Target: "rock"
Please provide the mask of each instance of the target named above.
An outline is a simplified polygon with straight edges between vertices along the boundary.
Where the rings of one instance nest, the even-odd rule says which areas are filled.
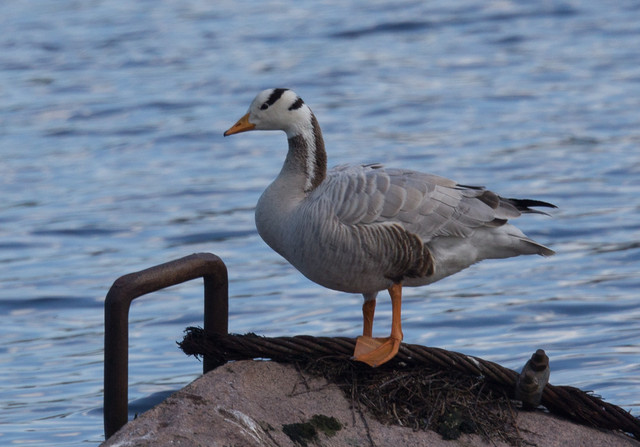
[[[429,431],[419,431],[395,425],[383,425],[362,409],[352,408],[351,402],[337,387],[323,379],[297,371],[294,366],[265,361],[239,361],[224,365],[196,380],[126,425],[101,446],[108,447],[180,446],[227,447],[300,447],[323,447],[420,446],[441,447],[508,446],[498,441],[487,443],[479,435],[463,434],[455,441],[445,441],[439,434]],[[520,434],[525,441],[541,447],[577,447],[602,446],[639,447],[640,443],[622,434],[602,431],[582,426],[537,411],[520,413],[516,416]]]

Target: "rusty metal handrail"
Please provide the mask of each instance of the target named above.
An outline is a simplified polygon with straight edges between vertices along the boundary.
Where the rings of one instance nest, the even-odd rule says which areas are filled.
[[[198,253],[120,277],[113,284],[106,297],[105,304],[104,394],[104,431],[107,439],[128,422],[128,316],[131,302],[140,296],[194,279],[202,277],[204,281],[204,330],[210,334],[226,335],[228,331],[228,280],[226,266],[220,258],[210,253]],[[206,372],[218,366],[214,359],[204,356],[202,372]]]

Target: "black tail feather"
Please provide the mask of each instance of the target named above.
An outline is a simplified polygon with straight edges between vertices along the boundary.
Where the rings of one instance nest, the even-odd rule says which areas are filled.
[[[538,200],[528,199],[522,199],[509,198],[503,199],[517,208],[519,212],[526,213],[533,213],[549,215],[542,211],[529,208],[532,207],[539,207],[556,208],[558,207],[550,203]]]

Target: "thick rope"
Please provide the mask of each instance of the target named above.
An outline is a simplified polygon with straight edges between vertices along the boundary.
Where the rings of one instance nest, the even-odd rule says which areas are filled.
[[[231,360],[242,360],[258,358],[267,358],[280,362],[288,363],[298,361],[306,361],[328,357],[350,359],[354,350],[356,342],[355,338],[337,337],[315,337],[303,335],[292,337],[261,337],[254,334],[217,336],[205,336],[203,328],[187,328],[184,340],[178,344],[186,355],[204,356],[221,365]],[[548,383],[543,392],[542,403],[551,413],[563,416],[575,422],[590,426],[613,430],[619,430],[633,435],[636,439],[640,439],[640,420],[621,408],[606,402],[597,397],[570,386],[554,386]],[[481,377],[504,390],[509,397],[513,398],[518,373],[495,363],[480,358],[442,349],[410,344],[402,344],[398,354],[393,360],[378,368],[392,369],[401,366],[420,366],[434,370],[455,371],[469,375]]]

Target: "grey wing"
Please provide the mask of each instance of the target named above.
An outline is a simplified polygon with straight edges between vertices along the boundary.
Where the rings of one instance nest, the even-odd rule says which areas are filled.
[[[510,218],[518,217],[521,213],[516,204],[480,187],[471,187],[460,185],[453,181],[439,176],[401,169],[386,169],[379,165],[344,167],[330,171],[326,184],[327,189],[324,193],[329,196],[336,215],[340,221],[348,225],[377,224],[399,224],[406,230],[418,236],[425,242],[439,236],[449,236],[466,237],[475,229],[482,226],[500,226]]]
[[[332,242],[344,250],[355,254],[354,262],[362,262],[377,266],[385,277],[397,281],[407,278],[429,277],[434,273],[434,260],[428,246],[428,242],[438,237],[449,237],[468,238],[480,227],[498,227],[504,225],[508,219],[518,217],[524,212],[536,212],[528,206],[554,206],[547,203],[529,200],[505,199],[481,187],[464,186],[442,177],[408,170],[385,169],[380,165],[361,166],[343,167],[330,171],[325,182],[312,193],[321,205],[323,215],[332,223],[336,236]],[[522,236],[522,241],[535,247],[532,252],[548,256],[552,251]]]
[[[324,244],[336,248],[350,258],[350,264],[363,266],[363,270],[381,275],[390,280],[399,281],[406,277],[421,277],[433,275],[434,269],[433,259],[429,250],[420,236],[405,228],[400,219],[383,217],[388,215],[397,217],[403,206],[396,206],[397,201],[403,202],[407,199],[404,190],[393,185],[391,176],[379,165],[345,166],[330,171],[325,181],[309,197],[309,204],[316,203],[309,207],[316,210],[318,216],[323,216],[321,226],[330,231],[319,231],[326,235]],[[406,198],[391,197],[396,193]]]

